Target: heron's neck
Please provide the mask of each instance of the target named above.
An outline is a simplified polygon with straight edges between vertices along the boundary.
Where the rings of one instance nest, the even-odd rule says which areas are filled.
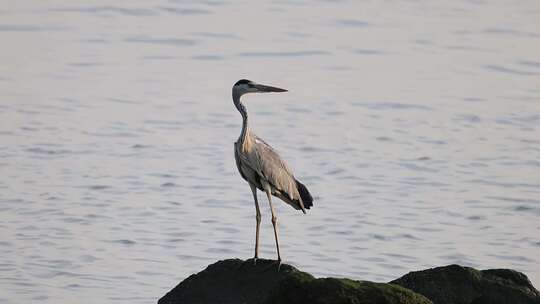
[[[241,133],[239,139],[239,141],[242,145],[245,141],[249,131],[248,120],[248,116],[247,111],[245,107],[241,102],[240,99],[241,95],[233,91],[233,100],[236,107],[242,116],[243,121]]]

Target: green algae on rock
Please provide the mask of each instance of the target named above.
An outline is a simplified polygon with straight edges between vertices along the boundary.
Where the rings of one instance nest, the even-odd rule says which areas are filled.
[[[277,288],[274,289],[266,303],[271,304],[285,303],[292,304],[310,303],[319,304],[384,304],[392,304],[396,303],[405,304],[431,304],[432,302],[423,296],[405,288],[396,285],[384,283],[377,283],[366,281],[356,281],[348,279],[329,278],[309,279],[298,279],[298,276],[293,275],[280,282]]]

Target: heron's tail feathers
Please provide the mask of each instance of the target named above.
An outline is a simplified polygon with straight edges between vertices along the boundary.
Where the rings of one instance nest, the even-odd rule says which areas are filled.
[[[306,186],[297,180],[296,179],[296,183],[298,191],[300,195],[305,208],[306,209],[311,209],[309,208],[313,206],[313,199]]]

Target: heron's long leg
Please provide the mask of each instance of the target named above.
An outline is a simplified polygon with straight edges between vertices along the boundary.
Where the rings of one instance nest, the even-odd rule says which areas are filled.
[[[277,252],[278,258],[278,262],[281,262],[281,260],[279,242],[277,227],[277,217],[276,217],[274,208],[272,202],[271,195],[271,191],[268,186],[264,188],[267,195],[269,203],[271,209],[272,217],[271,221],[272,221],[275,237]]]
[[[254,185],[250,183],[250,186],[252,191],[255,204],[256,212],[256,233],[255,250],[255,254],[254,258],[255,262],[258,257],[259,249],[259,233],[260,229],[261,215],[257,197],[257,192],[256,194],[257,189]]]

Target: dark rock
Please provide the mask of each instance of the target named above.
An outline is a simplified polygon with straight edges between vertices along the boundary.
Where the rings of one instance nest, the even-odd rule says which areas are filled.
[[[363,281],[355,281],[347,279],[325,278],[318,279],[287,264],[282,264],[278,270],[276,261],[266,260],[258,260],[255,266],[252,260],[243,261],[238,259],[229,259],[210,265],[203,271],[190,277],[183,281],[158,301],[158,304],[189,304],[193,303],[202,304],[241,304],[306,303],[321,304],[332,303],[369,304],[373,303],[388,304],[398,303],[407,304],[428,304],[432,302],[423,296],[396,285]]]
[[[400,278],[389,283],[397,284],[421,294],[432,300],[434,304],[519,304],[523,303],[532,304],[540,304],[540,292],[534,288],[531,283],[525,275],[519,272],[508,269],[493,269],[480,271],[472,268],[455,265],[451,265],[421,271],[411,272]]]
[[[300,272],[287,277],[286,279],[280,282],[277,288],[273,290],[269,298],[265,303],[270,304],[282,304],[280,303],[295,304],[309,303],[318,304],[414,304],[432,304],[432,302],[423,296],[396,285],[385,283],[377,283],[366,281],[356,281],[348,279],[326,278],[316,279],[310,276],[305,278],[306,273]]]
[[[285,264],[281,265],[279,273],[277,270],[277,265],[275,261],[258,259],[255,266],[252,260],[243,261],[239,259],[228,259],[211,264],[204,270],[187,278],[158,301],[158,304],[186,304],[195,303],[199,304],[210,303],[229,303],[233,304],[250,303],[263,303],[272,289],[282,280],[292,272],[298,271],[293,267]]]

